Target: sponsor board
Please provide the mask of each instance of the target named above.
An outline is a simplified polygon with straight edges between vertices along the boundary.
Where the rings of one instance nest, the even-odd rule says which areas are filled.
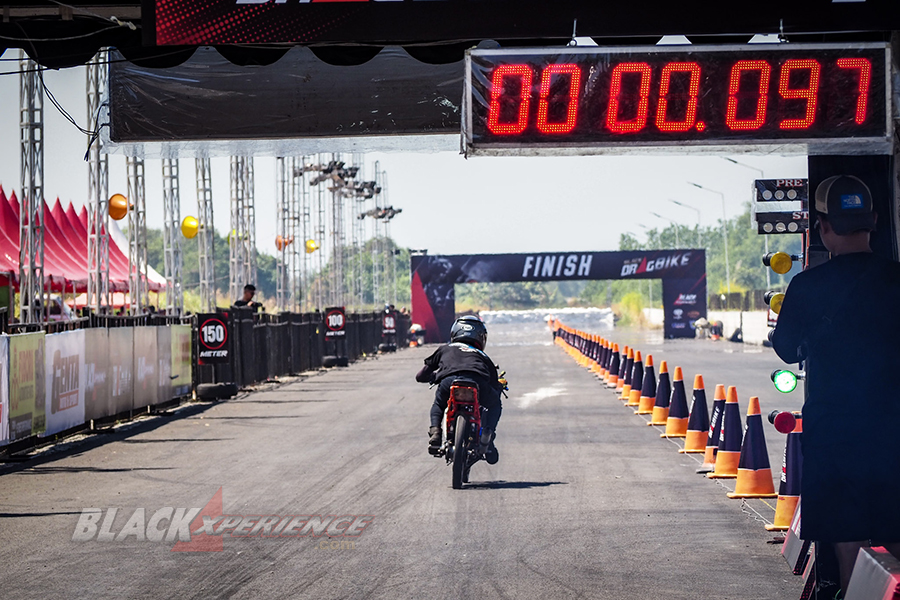
[[[81,425],[85,419],[85,330],[79,330],[45,336],[44,342],[45,376],[45,397],[46,429],[43,435],[51,435]]]
[[[9,441],[15,441],[42,433],[46,425],[44,389],[44,332],[17,335],[9,337],[10,369],[9,384]]]
[[[171,336],[170,353],[170,394],[167,398],[179,397],[189,395],[192,388],[192,334],[190,325],[175,325],[168,328]]]
[[[109,330],[105,328],[93,328],[85,330],[85,416],[86,420],[99,419],[115,414],[115,406],[110,393],[110,383]]]
[[[159,401],[158,395],[159,389],[157,370],[157,336],[156,327],[134,327],[133,331],[134,339],[133,388],[133,408],[137,409],[155,404]]]
[[[4,335],[0,335],[0,445],[6,444],[9,438],[9,352],[8,337]]]

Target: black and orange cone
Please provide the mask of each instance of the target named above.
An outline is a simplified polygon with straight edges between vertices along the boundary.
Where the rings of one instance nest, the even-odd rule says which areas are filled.
[[[652,408],[650,426],[666,426],[669,412],[671,392],[671,385],[666,361],[661,361],[660,370],[656,391],[654,404]]]
[[[615,388],[618,382],[618,373],[621,367],[620,362],[620,355],[618,343],[614,343],[606,379],[606,385],[611,388]]]
[[[639,403],[640,391],[643,381],[643,375],[644,371],[641,352],[636,350],[635,352],[630,383],[631,385],[627,393],[623,389],[623,394],[621,399],[626,401],[626,406],[637,406]],[[628,382],[626,382],[626,389],[628,386]]]
[[[626,345],[623,353],[617,382],[616,391],[621,394],[627,379],[630,379],[631,369],[633,365],[633,351],[630,347]]]
[[[593,370],[597,377],[602,379],[605,374],[606,345],[606,341],[603,337],[598,337],[598,342],[596,364]]]
[[[719,479],[732,479],[737,477],[742,446],[742,430],[736,386],[728,386],[727,393],[715,462],[714,472],[706,474],[708,478]]]
[[[690,414],[688,409],[683,379],[683,373],[681,367],[675,366],[672,392],[667,410],[666,429],[660,436],[666,438],[681,438],[685,437],[688,429],[688,419]]]
[[[715,389],[713,406],[704,453],[704,461],[696,473],[709,473],[714,471],[724,409],[725,399],[725,389],[723,384],[717,384]]]
[[[750,397],[745,429],[740,454],[735,490],[726,495],[730,498],[768,498],[776,496],[774,488],[772,474],[765,441],[758,397]]]
[[[704,453],[709,432],[709,416],[704,384],[702,375],[697,374],[694,380],[692,403],[685,435],[685,444],[683,449],[679,450],[680,453]],[[675,413],[674,395],[677,391],[677,383],[676,390],[673,394],[673,405],[670,411],[670,421]],[[676,367],[676,381],[680,369]],[[667,435],[669,431],[669,425],[667,421]]]
[[[644,367],[644,374],[639,397],[637,410],[635,410],[635,414],[643,415],[646,414],[652,414],[657,391],[657,383],[654,368],[652,355],[648,354]]]
[[[785,531],[790,527],[800,496],[800,485],[802,473],[802,456],[800,442],[802,431],[802,418],[800,413],[794,413],[796,420],[795,426],[792,432],[788,434],[784,451],[781,478],[776,505],[774,521],[772,525],[766,525],[766,529],[770,531]]]
[[[624,399],[627,400],[629,394],[630,394],[635,354],[634,350],[629,347],[626,357],[624,371],[624,376],[620,376],[619,385],[617,389],[620,394],[620,399]]]

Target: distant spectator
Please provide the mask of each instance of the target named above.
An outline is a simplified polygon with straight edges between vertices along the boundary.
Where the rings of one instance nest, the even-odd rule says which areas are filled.
[[[256,292],[255,286],[251,284],[246,284],[243,289],[243,298],[234,302],[234,307],[248,307],[258,311],[262,306],[259,302],[254,302],[253,298]]]

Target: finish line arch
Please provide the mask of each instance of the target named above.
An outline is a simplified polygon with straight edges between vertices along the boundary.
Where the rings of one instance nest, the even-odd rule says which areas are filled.
[[[448,342],[450,328],[455,318],[455,284],[499,282],[528,282],[585,280],[661,279],[664,311],[664,333],[667,338],[694,337],[693,322],[707,315],[707,293],[705,249],[672,249],[650,251],[577,252],[517,254],[438,255],[415,255],[411,257],[411,290],[412,320],[426,328],[426,343]]]

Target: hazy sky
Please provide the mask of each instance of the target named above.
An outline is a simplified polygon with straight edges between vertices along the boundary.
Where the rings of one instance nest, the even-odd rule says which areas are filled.
[[[669,202],[672,198],[701,209],[701,224],[712,225],[723,216],[720,196],[689,186],[688,180],[725,193],[728,217],[742,212],[758,173],[714,156],[615,156],[540,158],[465,158],[455,153],[394,153],[366,154],[367,164],[377,159],[388,173],[389,202],[404,211],[392,223],[392,235],[401,246],[428,249],[431,254],[520,252],[616,249],[620,234],[629,230],[645,240],[643,227],[660,229],[670,223],[649,214],[653,212],[692,227],[697,221],[697,213]],[[45,197],[82,205],[87,195],[86,139],[45,100]],[[19,75],[0,75],[0,182],[6,191],[19,188],[18,112]],[[257,157],[255,167],[258,248],[274,254],[275,222],[275,159]],[[85,68],[45,72],[46,85],[80,125],[86,126]],[[763,170],[767,178],[806,177],[807,165],[805,156],[732,155],[735,159]],[[228,158],[212,159],[216,229],[223,234],[229,230]],[[162,227],[162,179],[160,161],[148,160],[145,166],[149,227]],[[196,198],[193,160],[181,160],[181,215],[196,214]],[[126,191],[125,157],[110,157],[110,193]],[[7,51],[2,57],[0,72],[17,71],[18,51]]]

